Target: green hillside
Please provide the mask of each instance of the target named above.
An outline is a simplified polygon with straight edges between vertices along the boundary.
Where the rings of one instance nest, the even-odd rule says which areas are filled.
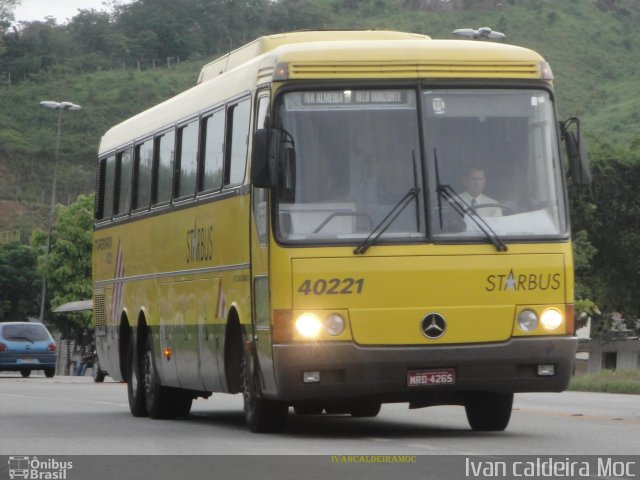
[[[316,22],[318,28],[388,28],[428,34],[435,38],[450,38],[453,28],[489,25],[507,34],[509,42],[537,50],[551,63],[555,76],[561,118],[579,114],[592,141],[627,149],[639,141],[638,122],[640,115],[640,85],[634,74],[640,62],[640,35],[634,25],[640,17],[640,5],[634,2],[594,1],[590,0],[554,1],[460,2],[462,10],[446,11],[426,9],[428,5],[439,2],[380,1],[357,2],[357,8],[351,8],[353,2],[280,2],[298,4],[298,16],[307,20],[293,20],[293,25],[308,28],[309,19]],[[35,53],[27,49],[22,53],[33,63],[43,65],[41,70],[21,77],[16,74],[16,65],[25,65],[27,58],[0,61],[6,67],[5,81],[0,88],[0,200],[25,202],[34,207],[48,197],[50,161],[54,149],[56,113],[38,107],[40,99],[70,100],[83,106],[83,111],[64,115],[61,156],[62,162],[60,198],[62,202],[93,189],[92,162],[100,136],[109,126],[194,84],[199,66],[215,56],[202,57],[195,53],[192,60],[175,63],[169,68],[161,61],[155,69],[135,64],[110,65],[109,70],[84,74],[87,52],[67,53]],[[39,23],[39,35],[61,36],[64,32],[59,26],[49,26],[50,32]],[[254,34],[243,33],[249,40],[263,32],[266,26],[256,23]],[[12,39],[6,37],[5,44],[10,48]],[[45,67],[55,57],[58,63]],[[13,73],[11,84],[8,78],[10,68]]]
[[[35,22],[13,29],[0,9],[0,119],[0,232],[20,230],[22,241],[27,243],[34,227],[45,226],[50,194],[57,119],[56,112],[39,107],[40,100],[72,101],[84,107],[80,112],[66,112],[63,118],[58,202],[71,204],[79,194],[93,192],[95,156],[100,137],[110,126],[195,84],[200,65],[263,34],[300,29],[392,29],[427,34],[435,38],[452,38],[451,31],[458,28],[489,26],[506,34],[508,42],[537,50],[550,62],[555,75],[560,119],[579,115],[590,145],[595,181],[592,190],[572,193],[574,232],[581,232],[578,256],[578,298],[593,298],[604,308],[622,305],[640,313],[636,292],[639,287],[640,255],[635,251],[639,238],[640,204],[634,189],[640,181],[640,155],[634,151],[640,144],[640,83],[636,78],[640,57],[640,2],[630,0],[249,0],[242,3],[224,0],[138,0],[129,5],[117,7],[112,14],[84,11],[65,25]],[[609,232],[616,231],[613,242]]]

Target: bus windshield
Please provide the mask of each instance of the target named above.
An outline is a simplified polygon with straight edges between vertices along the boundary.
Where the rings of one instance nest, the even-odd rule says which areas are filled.
[[[471,217],[480,216],[497,236],[512,239],[564,235],[567,231],[553,108],[549,94],[541,90],[475,89],[443,90],[380,89],[376,90],[334,90],[291,92],[284,94],[278,108],[277,121],[279,152],[277,196],[277,236],[283,242],[338,243],[359,243],[373,235],[378,242],[462,241],[487,242],[486,234]],[[421,149],[421,134],[425,147]]]
[[[513,239],[564,235],[567,230],[567,225],[553,105],[548,92],[539,90],[432,90],[423,92],[424,131],[430,183],[431,226],[434,237],[484,238],[484,234],[470,217],[477,213],[499,237]],[[442,197],[443,189],[449,189],[451,201]]]

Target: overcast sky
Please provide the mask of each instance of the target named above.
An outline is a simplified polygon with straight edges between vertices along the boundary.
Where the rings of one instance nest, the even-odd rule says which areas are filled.
[[[57,19],[58,23],[63,23],[70,19],[78,13],[78,9],[110,10],[110,7],[106,7],[104,3],[112,4],[112,1],[98,0],[22,0],[20,5],[15,8],[14,15],[16,21],[26,21],[43,20],[46,16],[51,16]],[[129,3],[134,0],[119,0],[118,3]]]

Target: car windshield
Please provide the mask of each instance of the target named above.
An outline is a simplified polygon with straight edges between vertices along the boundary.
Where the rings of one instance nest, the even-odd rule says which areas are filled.
[[[502,243],[503,239],[515,240],[566,235],[567,227],[553,103],[549,93],[544,90],[503,89],[426,89],[421,91],[408,89],[340,90],[289,92],[280,97],[275,124],[278,165],[276,196],[276,235],[283,242],[346,243],[357,245],[356,254],[375,242],[465,241]]]
[[[49,334],[45,327],[40,324],[15,324],[13,325],[5,325],[2,329],[2,336],[7,340],[12,340],[16,341],[23,340],[33,342],[50,340]]]

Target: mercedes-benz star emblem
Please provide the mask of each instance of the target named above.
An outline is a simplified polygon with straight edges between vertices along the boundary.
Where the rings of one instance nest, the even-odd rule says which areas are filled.
[[[446,328],[446,322],[443,316],[437,313],[431,313],[426,315],[423,319],[421,323],[421,328],[423,333],[427,338],[432,339],[436,339],[441,337],[444,335]]]

